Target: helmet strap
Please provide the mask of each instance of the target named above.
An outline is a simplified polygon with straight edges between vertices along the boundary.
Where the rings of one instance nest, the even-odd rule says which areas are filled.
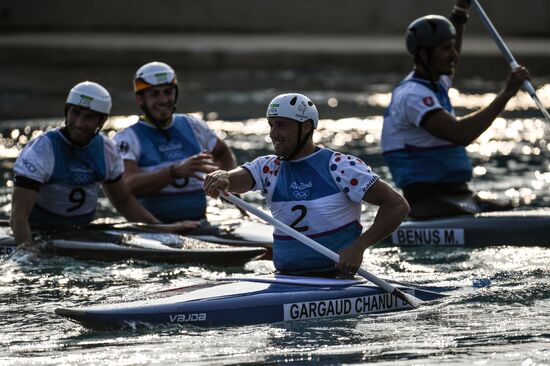
[[[67,139],[73,143],[71,139],[67,129],[68,117],[68,111],[70,107],[71,104],[67,103],[65,106],[64,115],[65,113],[65,125],[61,130],[64,135]],[[93,140],[94,137],[98,135],[106,121],[108,117],[109,116],[98,112],[95,112],[100,115],[102,120],[95,129],[94,134],[90,141]]]
[[[144,115],[139,118],[154,125],[158,131],[159,131],[163,134],[167,141],[171,141],[171,137],[169,133],[163,128],[164,123],[159,122],[154,119],[150,114],[147,107],[143,104],[144,105],[140,105],[140,107],[144,113]]]
[[[103,127],[107,119],[107,116],[102,116],[101,119],[102,117],[102,122],[99,123],[97,129],[96,127],[95,135],[99,134],[99,133]]]
[[[421,66],[424,72],[428,75],[430,74],[431,62],[431,57],[433,52],[433,48],[428,48],[424,47],[419,50],[417,55],[415,58],[415,62]],[[422,49],[427,51],[427,60],[425,60],[421,57],[420,53]]]
[[[431,61],[434,50],[434,48],[424,48],[427,53],[427,60],[422,59],[419,54],[415,58],[415,63],[423,68],[421,73],[420,71],[420,75],[422,75],[428,80],[434,83],[438,80],[441,74],[432,74],[432,65]],[[418,69],[415,70],[418,72]]]
[[[145,102],[142,102],[139,106],[142,111],[143,111],[145,118],[141,118],[151,123],[164,134],[168,141],[170,140],[170,136],[163,128],[167,121],[159,121],[153,118]],[[175,92],[175,99],[172,113],[176,112],[177,106],[177,102],[179,91],[179,89],[177,85],[174,86]],[[143,99],[143,90],[137,93],[141,95]]]
[[[305,146],[312,135],[314,130],[313,128],[305,135],[303,139],[302,140],[303,127],[303,123],[299,123],[299,128],[298,132],[297,141],[294,151],[290,154],[286,156],[278,158],[281,160],[288,161],[289,161],[302,151]]]

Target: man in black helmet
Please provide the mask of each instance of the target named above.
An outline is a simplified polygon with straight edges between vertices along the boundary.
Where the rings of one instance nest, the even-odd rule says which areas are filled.
[[[396,185],[401,188],[411,207],[410,217],[427,218],[505,209],[510,207],[480,200],[467,186],[472,177],[472,166],[464,148],[490,127],[495,118],[503,111],[508,101],[515,95],[529,75],[527,70],[521,66],[511,71],[505,86],[491,103],[480,110],[462,118],[456,118],[448,94],[461,46],[464,26],[468,19],[469,0],[457,0],[450,19],[436,15],[424,16],[412,22],[407,29],[406,38],[407,49],[414,58],[414,70],[393,90],[391,103],[385,114],[381,142],[384,156]]]

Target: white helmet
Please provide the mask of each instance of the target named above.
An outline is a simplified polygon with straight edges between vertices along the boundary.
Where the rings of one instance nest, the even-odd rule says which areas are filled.
[[[111,97],[108,91],[102,86],[94,82],[86,81],[74,86],[70,91],[67,98],[66,103],[86,108],[96,112],[108,115],[111,109],[112,103]]]
[[[317,127],[319,118],[317,109],[313,102],[307,97],[301,94],[296,93],[280,94],[270,102],[267,109],[266,116],[267,118],[274,117],[282,117],[292,119],[302,123],[312,119],[314,128]]]
[[[177,80],[175,72],[170,66],[162,62],[150,62],[140,67],[135,74],[133,82],[134,92],[137,93],[149,88],[160,85],[172,85],[177,87]]]

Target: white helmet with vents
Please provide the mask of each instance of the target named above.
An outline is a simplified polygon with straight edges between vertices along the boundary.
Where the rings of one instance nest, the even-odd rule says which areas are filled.
[[[108,115],[111,109],[112,103],[111,97],[108,91],[102,86],[94,82],[86,81],[74,86],[70,91],[67,98],[66,103],[86,108],[99,113]]]
[[[266,116],[267,118],[274,117],[279,117],[288,118],[302,123],[312,119],[314,128],[317,128],[319,118],[317,109],[313,102],[307,97],[298,93],[288,93],[279,95],[270,102],[267,109]]]
[[[170,66],[165,63],[156,61],[145,64],[138,69],[134,77],[133,83],[134,87],[134,92],[137,93],[155,86],[164,85],[171,85],[177,88],[177,80],[175,71]]]

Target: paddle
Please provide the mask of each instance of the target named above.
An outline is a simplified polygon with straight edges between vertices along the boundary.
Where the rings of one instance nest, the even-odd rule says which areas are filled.
[[[229,193],[223,192],[222,193],[225,199],[249,212],[303,243],[312,249],[327,257],[337,263],[339,262],[339,255],[308,237],[302,234],[276,219],[267,214],[250,204]],[[417,308],[421,305],[423,301],[409,294],[405,293],[392,285],[361,268],[360,267],[358,274],[381,288],[385,291],[401,299],[412,306],[413,308]]]
[[[511,68],[514,69],[519,66],[519,65],[498,32],[477,0],[472,0],[471,3],[474,9],[482,21],[494,40],[503,55],[510,65]],[[550,123],[550,115],[536,94],[536,92],[533,86],[529,80],[524,80],[523,89],[529,94],[543,115],[546,121]]]

